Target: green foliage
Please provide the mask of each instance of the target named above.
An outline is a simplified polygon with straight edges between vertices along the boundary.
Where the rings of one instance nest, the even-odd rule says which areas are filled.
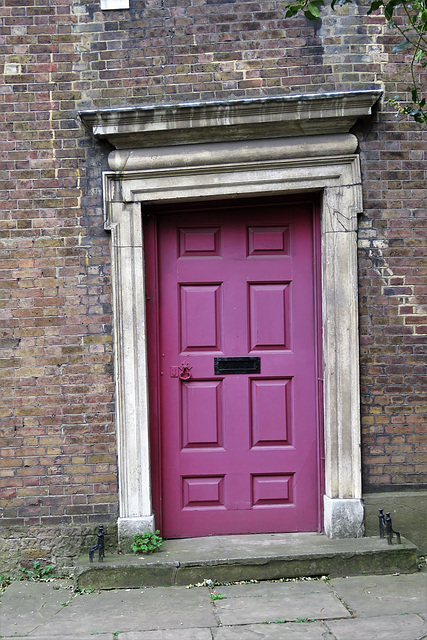
[[[298,618],[294,621],[297,623],[305,623],[317,621],[315,619],[303,618]]]
[[[93,593],[97,590],[89,585],[87,586],[89,587],[83,588],[76,586],[74,589],[74,593],[77,595],[84,595]]]
[[[0,574],[0,597],[8,585],[12,583],[12,578],[6,574],[4,574],[6,573]]]
[[[388,98],[387,102],[396,109],[396,115],[406,115],[412,117],[416,123],[427,123],[426,99],[423,88],[418,86],[415,69],[419,65],[423,68],[427,68],[427,0],[373,0],[367,12],[367,16],[378,10],[382,11],[389,26],[400,34],[403,39],[392,48],[393,53],[407,52],[411,54],[411,59],[409,65],[412,82],[412,88],[410,94],[410,103],[401,105],[398,95],[392,99]],[[320,8],[329,3],[332,9],[336,7],[352,3],[354,0],[290,0],[285,6],[285,17],[290,18],[301,12],[308,20],[317,20],[320,16]],[[395,20],[399,8],[399,18]]]
[[[0,595],[3,593],[7,586],[9,586],[14,580],[21,581],[43,582],[53,580],[53,571],[51,565],[41,566],[39,561],[34,561],[32,569],[21,568],[18,576],[12,577],[4,573],[0,575]]]
[[[41,566],[39,561],[33,561],[33,569],[21,568],[21,572],[18,577],[18,580],[22,580],[33,581],[38,582],[51,580],[53,577],[53,571],[50,565],[45,566]]]
[[[298,618],[294,620],[280,619],[275,620],[273,623],[268,622],[263,624],[283,624],[289,622],[300,623],[304,623],[315,622],[316,620],[317,619],[302,618]]]
[[[291,3],[285,6],[286,11],[285,16],[288,18],[292,17],[298,13],[302,12],[307,19],[312,20],[317,20],[320,16],[320,7],[323,7],[325,4],[324,0],[293,0]],[[331,4],[336,2],[335,0],[331,0]]]
[[[147,554],[152,553],[159,549],[163,544],[163,539],[159,536],[160,532],[161,531],[157,530],[153,533],[149,532],[145,532],[141,534],[136,534],[134,537],[134,541],[131,548],[134,553],[141,554]]]
[[[210,597],[211,601],[213,601],[222,600],[224,597],[224,595],[220,593],[217,593],[214,591],[210,593]]]

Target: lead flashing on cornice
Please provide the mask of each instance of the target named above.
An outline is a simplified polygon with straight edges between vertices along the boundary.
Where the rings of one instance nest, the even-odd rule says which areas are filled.
[[[95,138],[106,140],[117,149],[204,143],[208,142],[327,134],[349,132],[359,118],[365,118],[371,115],[373,106],[384,93],[379,89],[368,90],[279,96],[273,97],[249,98],[226,101],[169,104],[81,111],[79,116],[84,125]]]

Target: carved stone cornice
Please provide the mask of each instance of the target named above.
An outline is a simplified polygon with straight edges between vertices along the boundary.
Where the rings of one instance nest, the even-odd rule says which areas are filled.
[[[117,149],[150,147],[155,146],[242,140],[296,136],[319,135],[349,132],[359,118],[365,118],[371,115],[373,106],[380,98],[383,92],[377,88],[364,90],[254,98],[198,103],[182,103],[80,111],[79,116],[84,125],[95,138],[106,140]]]

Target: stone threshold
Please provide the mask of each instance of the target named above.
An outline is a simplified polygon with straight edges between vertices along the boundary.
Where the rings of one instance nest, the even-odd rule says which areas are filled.
[[[194,584],[208,579],[222,583],[255,580],[269,580],[310,576],[325,576],[336,577],[375,574],[412,573],[417,571],[417,547],[403,537],[401,544],[388,545],[386,540],[377,537],[333,539],[317,533],[269,534],[237,535],[174,540],[166,540],[159,551],[151,555],[106,555],[103,563],[99,563],[95,554],[94,562],[90,564],[88,556],[80,557],[75,568],[75,581],[79,588],[111,589],[120,588],[139,588],[143,586],[165,586]]]

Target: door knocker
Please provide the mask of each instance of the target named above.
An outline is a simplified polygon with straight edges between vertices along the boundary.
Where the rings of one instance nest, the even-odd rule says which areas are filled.
[[[192,376],[191,371],[192,367],[191,367],[187,364],[182,364],[179,368],[179,378],[184,381],[189,380]]]

